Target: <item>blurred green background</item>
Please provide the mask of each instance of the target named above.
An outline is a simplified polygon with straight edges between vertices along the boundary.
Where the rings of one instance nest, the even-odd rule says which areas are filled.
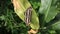
[[[0,34],[27,34],[27,31],[30,30],[30,27],[27,27],[26,24],[17,16],[16,13],[14,12],[14,7],[12,3],[11,0],[0,0]],[[56,17],[48,23],[45,23],[44,27],[42,28],[42,26],[43,24],[42,24],[42,21],[40,20],[43,15],[38,15],[40,13],[38,12],[41,4],[41,0],[29,0],[30,3],[30,2],[34,10],[34,8],[38,16],[39,16],[39,21],[40,21],[40,24],[41,26],[40,26],[41,28],[39,28],[39,32],[37,34],[60,34],[60,21],[59,20],[60,20],[60,12],[56,15]],[[57,9],[58,9],[58,11],[60,11],[60,0],[54,0],[52,1],[52,5],[56,1],[56,3],[54,4],[54,6],[57,5]],[[53,23],[58,22],[59,24],[56,25]],[[52,24],[54,25],[51,27]],[[58,27],[59,27],[59,28]],[[58,29],[57,29],[58,28]]]

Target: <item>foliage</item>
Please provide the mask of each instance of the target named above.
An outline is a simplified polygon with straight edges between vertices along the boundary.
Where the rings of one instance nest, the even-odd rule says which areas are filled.
[[[39,16],[39,21],[40,25],[39,23],[40,27],[39,30],[37,34],[60,34],[60,26],[59,28],[60,24],[60,0],[37,0],[39,1],[35,0],[28,0],[29,2],[30,3],[37,14],[38,18]],[[27,31],[31,29],[31,27],[27,27],[24,21],[20,19],[18,15],[14,12],[14,7],[11,1],[12,0],[0,0],[0,34],[27,34]],[[22,8],[21,10],[23,10]],[[23,5],[24,5],[24,4],[23,3]]]

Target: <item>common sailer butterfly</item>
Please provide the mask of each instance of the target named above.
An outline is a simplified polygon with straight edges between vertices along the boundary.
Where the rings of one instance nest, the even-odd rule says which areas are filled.
[[[32,11],[32,7],[29,7],[25,12],[25,21],[27,27],[29,25],[31,21]]]

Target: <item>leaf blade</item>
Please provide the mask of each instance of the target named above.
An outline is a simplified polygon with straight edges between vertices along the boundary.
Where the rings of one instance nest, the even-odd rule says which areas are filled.
[[[60,20],[58,21],[52,25],[52,28],[55,30],[60,30]]]
[[[47,23],[51,20],[54,19],[58,12],[57,7],[52,5],[52,1],[54,0],[41,0],[41,5],[39,11],[39,13],[44,15],[44,17],[43,21],[46,21]],[[53,10],[52,11],[52,9],[53,9]]]

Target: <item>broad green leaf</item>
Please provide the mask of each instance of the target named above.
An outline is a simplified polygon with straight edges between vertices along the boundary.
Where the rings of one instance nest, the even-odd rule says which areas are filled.
[[[29,0],[13,0],[14,9],[17,15],[24,21],[25,17],[24,13],[30,6],[31,8],[31,4],[27,1]],[[32,16],[30,25],[32,29],[39,29],[39,22],[38,17],[34,9],[32,9]]]
[[[56,30],[60,30],[60,19],[59,21],[52,25],[52,28]]]
[[[48,22],[53,19],[54,19],[57,14],[58,13],[57,8],[56,6],[52,6],[52,0],[41,0],[41,5],[39,11],[40,14],[44,14],[44,21]]]

